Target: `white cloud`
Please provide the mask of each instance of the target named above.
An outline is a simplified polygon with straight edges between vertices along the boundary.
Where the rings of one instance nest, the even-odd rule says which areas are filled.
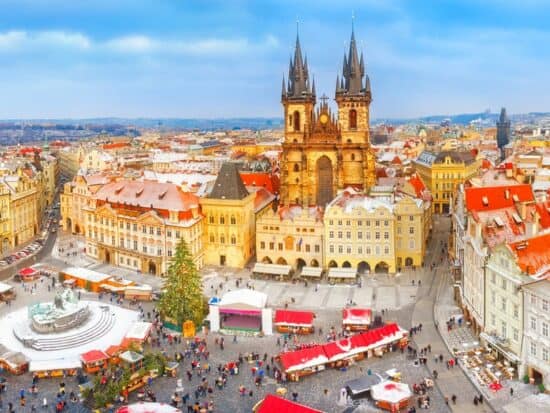
[[[240,54],[252,51],[270,50],[279,47],[279,42],[277,38],[270,34],[258,42],[252,42],[245,38],[218,38],[192,39],[156,38],[138,34],[115,37],[102,42],[92,40],[84,34],[76,32],[54,31],[40,31],[36,32],[18,31],[8,31],[0,34],[0,51],[23,51],[38,47],[42,49],[66,47],[84,51],[88,50],[114,52],[121,54],[175,54],[198,55],[225,55]]]

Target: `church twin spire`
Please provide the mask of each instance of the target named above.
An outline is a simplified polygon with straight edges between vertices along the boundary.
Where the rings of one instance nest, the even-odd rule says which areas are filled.
[[[363,54],[359,55],[355,38],[353,24],[351,38],[348,54],[344,54],[342,76],[337,75],[336,84],[336,96],[353,96],[364,97],[371,94],[370,82],[369,78],[366,74]],[[281,95],[283,99],[315,99],[316,95],[315,84],[315,79],[310,84],[307,57],[303,57],[298,33],[297,32],[294,56],[290,58],[288,78],[288,83],[283,75]]]

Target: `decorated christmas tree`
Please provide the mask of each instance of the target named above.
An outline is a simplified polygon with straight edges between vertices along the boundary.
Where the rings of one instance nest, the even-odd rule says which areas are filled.
[[[193,321],[197,327],[201,324],[205,316],[205,310],[201,278],[186,244],[182,239],[176,249],[175,255],[168,269],[166,281],[164,286],[165,290],[158,304],[158,309],[161,315],[164,319],[181,327],[183,322],[189,320]]]

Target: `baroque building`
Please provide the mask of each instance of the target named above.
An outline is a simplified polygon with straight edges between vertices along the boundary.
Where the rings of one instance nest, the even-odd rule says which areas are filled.
[[[366,191],[375,183],[375,156],[370,146],[369,123],[369,109],[372,98],[369,78],[366,74],[363,56],[359,57],[353,30],[348,55],[344,56],[342,77],[337,75],[335,97],[338,108],[337,115],[333,114],[327,102],[328,98],[323,96],[321,105],[316,109],[316,92],[315,83],[310,77],[307,61],[302,54],[299,38],[297,36],[294,56],[289,65],[288,85],[283,77],[281,99],[284,109],[285,124],[281,176],[281,204],[286,205],[300,205],[305,208],[315,205],[324,207],[340,192],[347,187],[352,187],[357,190]]]

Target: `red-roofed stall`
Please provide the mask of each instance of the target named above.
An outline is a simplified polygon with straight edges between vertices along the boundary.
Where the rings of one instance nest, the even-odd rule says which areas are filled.
[[[371,309],[365,308],[344,308],[343,311],[343,317],[342,322],[343,328],[349,331],[367,331],[372,321],[372,313]]]
[[[313,321],[315,317],[314,313],[305,311],[283,310],[276,310],[275,314],[274,323],[278,332],[283,333],[306,334],[310,334],[314,332]]]
[[[108,363],[109,357],[105,352],[98,350],[91,350],[87,352],[82,354],[80,357],[84,370],[89,373],[93,373],[97,372],[102,369],[106,368]]]
[[[322,411],[315,409],[309,407],[274,395],[268,394],[265,398],[256,404],[253,408],[253,413],[323,413]]]

